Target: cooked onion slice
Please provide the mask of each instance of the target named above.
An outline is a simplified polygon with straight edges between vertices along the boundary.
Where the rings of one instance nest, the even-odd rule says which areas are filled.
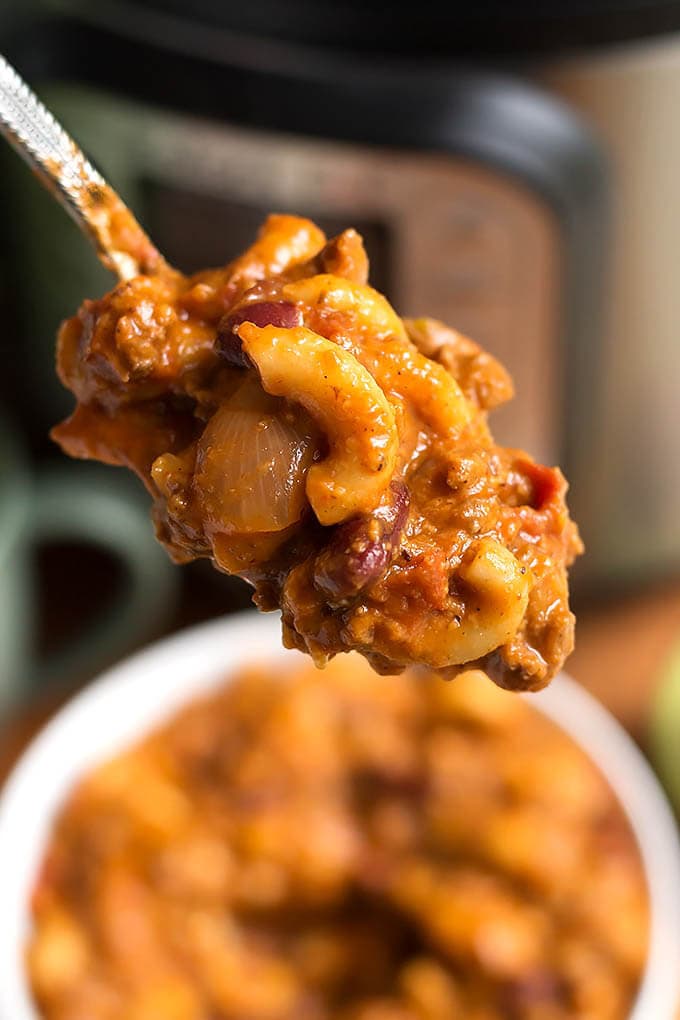
[[[273,532],[283,530],[300,519],[306,504],[305,478],[318,446],[313,427],[304,412],[291,409],[284,400],[268,397],[256,381],[249,378],[227,403],[222,406],[210,420],[199,442],[194,487],[205,512],[207,531],[233,533]]]

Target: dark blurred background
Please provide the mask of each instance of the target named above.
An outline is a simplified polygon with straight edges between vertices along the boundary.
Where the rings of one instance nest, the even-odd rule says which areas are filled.
[[[677,113],[680,85],[680,3],[584,2],[394,6],[368,2],[161,0],[4,0],[0,14],[0,46],[129,203],[168,259],[186,271],[227,261],[249,243],[267,211],[309,214],[331,233],[352,224],[364,234],[372,263],[372,278],[404,314],[438,316],[487,346],[512,369],[518,398],[496,417],[499,437],[563,468],[572,483],[570,502],[589,549],[574,578],[582,629],[572,669],[640,735],[660,668],[680,622],[680,430],[678,426],[680,210],[680,148]],[[7,690],[25,693],[44,678],[74,684],[135,645],[178,626],[248,605],[248,588],[199,564],[171,571],[154,545],[143,493],[126,477],[65,462],[47,435],[72,404],[53,372],[54,333],[61,319],[112,284],[77,231],[8,147],[0,147],[3,213],[0,219],[0,413],[5,423],[0,434],[0,566],[6,589],[0,592],[0,674]],[[87,526],[95,515],[130,526]],[[45,505],[39,527],[31,518],[36,501]],[[130,625],[119,627],[121,606],[128,608]],[[90,481],[101,503],[89,504]]]

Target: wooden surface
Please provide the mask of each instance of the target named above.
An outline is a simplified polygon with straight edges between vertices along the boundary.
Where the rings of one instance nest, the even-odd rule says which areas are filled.
[[[576,633],[576,649],[567,665],[568,671],[606,705],[644,747],[650,707],[671,650],[680,640],[680,584],[652,591],[595,609],[579,612]]]
[[[67,698],[70,692],[64,692],[57,697],[52,696],[39,701],[12,718],[0,730],[0,786],[23,749],[31,738]]]

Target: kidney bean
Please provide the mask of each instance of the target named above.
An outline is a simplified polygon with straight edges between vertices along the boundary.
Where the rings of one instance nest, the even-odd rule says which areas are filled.
[[[251,367],[242,347],[241,341],[235,330],[237,326],[244,322],[249,322],[260,327],[271,325],[283,328],[291,328],[302,325],[302,312],[292,303],[285,301],[259,301],[244,305],[224,315],[219,323],[215,346],[217,353],[230,364],[236,367]]]
[[[388,491],[388,499],[373,512],[353,519],[337,526],[328,544],[316,558],[314,573],[314,585],[336,604],[349,601],[382,576],[390,565],[408,515],[409,503],[408,489],[403,482],[393,482]]]

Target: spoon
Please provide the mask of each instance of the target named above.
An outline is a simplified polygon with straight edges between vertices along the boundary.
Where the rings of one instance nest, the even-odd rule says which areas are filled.
[[[6,60],[0,54],[0,131],[72,217],[82,231],[94,245],[102,262],[123,281],[138,275],[172,271],[131,212],[54,117]]]

